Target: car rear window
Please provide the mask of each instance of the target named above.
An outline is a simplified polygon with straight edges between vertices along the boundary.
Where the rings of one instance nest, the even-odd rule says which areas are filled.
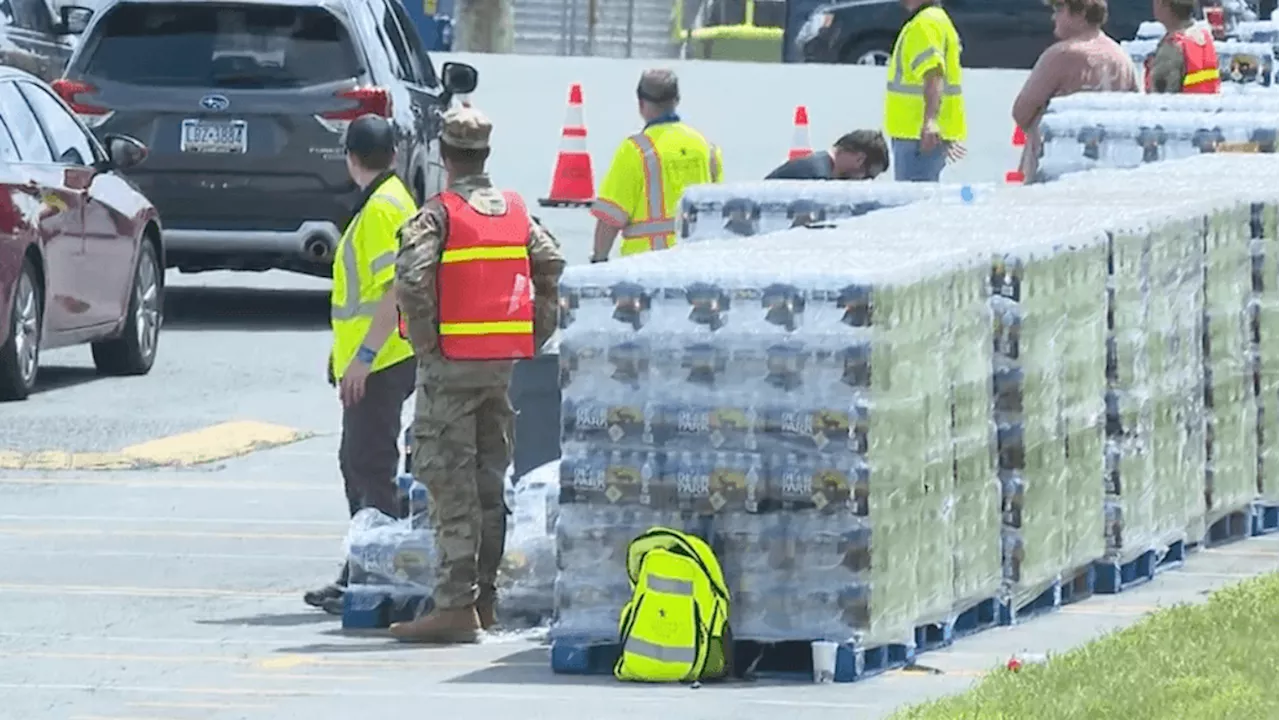
[[[173,87],[274,88],[304,87],[357,76],[360,68],[346,30],[328,10],[315,7],[188,3],[118,4],[99,26],[95,45],[83,70],[88,75],[120,82]]]

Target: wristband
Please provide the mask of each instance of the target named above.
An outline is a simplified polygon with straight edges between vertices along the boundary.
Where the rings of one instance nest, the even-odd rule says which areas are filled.
[[[376,358],[377,354],[375,351],[361,344],[356,353],[356,359],[365,364],[372,364]]]

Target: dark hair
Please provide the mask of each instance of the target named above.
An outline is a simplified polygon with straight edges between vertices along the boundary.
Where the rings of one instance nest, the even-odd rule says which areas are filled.
[[[1176,18],[1181,21],[1185,21],[1189,20],[1194,16],[1197,6],[1197,0],[1163,0],[1169,9]]]
[[[457,169],[475,172],[482,171],[485,163],[490,154],[490,148],[477,149],[465,148],[457,148],[441,141],[440,150],[442,158],[447,160]]]
[[[866,158],[866,165],[888,169],[889,155],[887,143],[882,133],[878,130],[861,129],[848,133],[838,139],[834,144],[839,151],[863,153]]]
[[[1045,0],[1045,4],[1054,7],[1065,7],[1070,14],[1081,16],[1091,25],[1099,27],[1105,24],[1108,18],[1108,0]]]
[[[352,121],[346,131],[344,142],[346,151],[352,155],[360,166],[366,170],[377,172],[385,171],[391,167],[395,156],[395,139],[394,132],[387,120],[376,115],[366,114]]]

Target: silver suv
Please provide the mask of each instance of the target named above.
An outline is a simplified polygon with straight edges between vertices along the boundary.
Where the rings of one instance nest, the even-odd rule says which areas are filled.
[[[421,199],[440,190],[444,180],[437,142],[441,115],[455,95],[474,91],[478,72],[468,64],[444,63],[438,76],[401,0],[251,0],[208,2],[201,0],[106,0],[91,18],[64,77],[52,85],[95,133],[136,136],[151,149],[147,161],[129,174],[157,207],[164,222],[167,265],[184,271],[285,269],[320,276],[330,276],[332,254],[359,193],[347,174],[341,138],[349,121],[368,112],[391,118],[400,138],[397,171]]]

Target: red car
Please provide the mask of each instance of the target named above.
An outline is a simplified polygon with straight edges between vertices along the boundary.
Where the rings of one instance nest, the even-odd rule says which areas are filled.
[[[0,235],[0,400],[22,400],[35,388],[40,350],[90,342],[96,367],[103,374],[136,375],[148,373],[155,359],[162,317],[164,262],[160,220],[154,207],[121,172],[144,161],[148,150],[141,142],[127,136],[107,136],[105,149],[50,87],[24,71],[0,66]]]

